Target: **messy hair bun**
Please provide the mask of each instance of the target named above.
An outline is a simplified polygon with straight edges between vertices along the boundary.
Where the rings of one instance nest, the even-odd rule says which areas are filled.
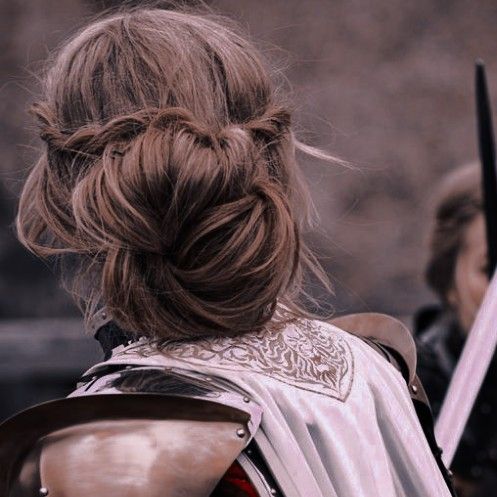
[[[305,193],[298,176],[289,111],[274,101],[274,91],[261,61],[249,43],[219,22],[187,13],[143,9],[116,15],[92,24],[75,37],[60,53],[48,75],[44,101],[31,107],[47,149],[34,167],[22,192],[17,224],[20,240],[40,257],[64,253],[80,254],[98,275],[98,282],[85,303],[91,307],[97,299],[125,329],[157,338],[236,334],[259,328],[273,318],[278,301],[285,306],[285,319],[300,312],[297,303],[303,268],[310,260],[301,239],[299,205]]]

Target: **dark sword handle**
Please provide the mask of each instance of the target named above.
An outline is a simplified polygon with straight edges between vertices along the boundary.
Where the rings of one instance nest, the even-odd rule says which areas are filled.
[[[493,275],[497,264],[497,178],[495,156],[495,142],[493,130],[491,107],[488,92],[484,62],[479,59],[476,63],[475,80],[479,151],[482,170],[483,200],[483,204],[485,215],[488,256],[488,273],[490,279]]]

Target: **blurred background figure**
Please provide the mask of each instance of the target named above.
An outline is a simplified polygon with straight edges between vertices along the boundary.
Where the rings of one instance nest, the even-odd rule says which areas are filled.
[[[452,375],[488,285],[487,266],[487,246],[482,198],[480,166],[475,163],[456,169],[442,181],[437,196],[433,223],[430,235],[430,253],[425,275],[427,283],[439,298],[439,304],[422,308],[415,318],[415,332],[419,343],[418,354],[418,373],[423,382],[434,411],[434,416],[438,414]],[[456,475],[461,496],[481,497],[497,495],[497,426],[495,415],[497,411],[497,366],[494,358],[482,388],[453,463],[452,469]]]

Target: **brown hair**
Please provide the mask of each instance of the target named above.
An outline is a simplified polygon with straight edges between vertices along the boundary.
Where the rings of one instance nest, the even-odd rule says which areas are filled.
[[[426,271],[426,279],[429,285],[437,294],[443,302],[447,303],[447,295],[452,286],[457,258],[464,243],[464,236],[468,226],[482,210],[481,174],[477,163],[472,163],[458,169],[446,177],[442,183],[437,193],[437,197],[434,222],[430,233],[430,256]]]
[[[19,239],[40,257],[68,253],[77,254],[86,261],[85,277],[96,274],[91,293],[82,297],[87,309],[103,302],[121,326],[152,337],[167,338],[221,334],[236,334],[305,314],[298,303],[304,268],[316,271],[315,262],[302,241],[301,231],[306,211],[306,188],[299,176],[289,110],[279,102],[264,63],[252,45],[222,21],[190,13],[159,9],[139,9],[112,15],[87,26],[61,50],[46,77],[44,100],[32,106],[46,149],[30,173],[21,196],[17,224]],[[279,302],[285,313],[274,313]]]

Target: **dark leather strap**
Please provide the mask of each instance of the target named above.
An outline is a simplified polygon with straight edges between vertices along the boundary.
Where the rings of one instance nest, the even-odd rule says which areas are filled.
[[[104,361],[110,358],[112,354],[112,350],[120,345],[127,345],[137,340],[136,334],[129,333],[124,331],[113,321],[109,321],[97,329],[94,335],[94,337],[100,344],[104,353]]]

